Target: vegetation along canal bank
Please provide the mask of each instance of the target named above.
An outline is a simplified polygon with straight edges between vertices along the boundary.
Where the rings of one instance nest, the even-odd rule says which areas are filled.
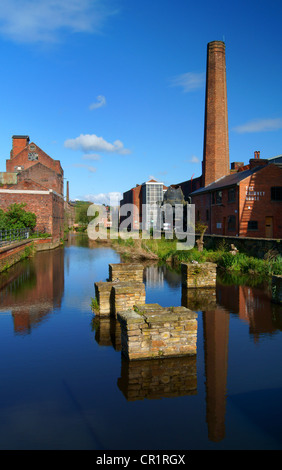
[[[119,237],[115,239],[97,240],[101,243],[111,245],[125,260],[154,260],[158,262],[165,262],[177,267],[182,262],[195,262],[199,263],[208,262],[216,263],[220,270],[223,272],[235,275],[249,275],[268,278],[273,275],[282,275],[282,257],[278,250],[274,248],[264,250],[264,254],[261,258],[249,255],[248,252],[238,251],[234,244],[230,244],[226,238],[219,238],[214,249],[208,249],[204,247],[200,250],[196,246],[190,250],[177,250],[177,239],[167,239],[163,237],[159,239],[145,239],[123,238]]]

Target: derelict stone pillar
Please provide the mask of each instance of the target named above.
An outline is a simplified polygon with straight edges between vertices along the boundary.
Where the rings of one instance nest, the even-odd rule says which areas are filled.
[[[142,306],[135,306],[135,310],[130,310],[118,313],[117,318],[121,325],[121,338],[122,352],[126,358],[130,360],[149,359],[157,359],[171,357],[179,357],[187,355],[194,355],[197,351],[197,313],[183,307],[176,307],[164,308],[157,304],[147,304]]]
[[[144,268],[141,264],[122,263],[118,264],[109,264],[109,282],[126,282],[130,281],[143,282],[143,274]]]
[[[215,288],[216,284],[216,273],[217,265],[213,263],[207,262],[205,263],[181,263],[182,286],[188,288]]]

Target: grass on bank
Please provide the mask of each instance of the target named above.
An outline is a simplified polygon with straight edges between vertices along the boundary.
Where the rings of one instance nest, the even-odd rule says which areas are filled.
[[[268,252],[263,259],[256,258],[239,251],[235,256],[229,252],[230,248],[227,244],[223,244],[216,251],[204,249],[200,251],[195,247],[190,250],[177,250],[177,240],[172,240],[163,238],[159,239],[137,240],[131,238],[127,239],[118,238],[114,243],[124,248],[126,254],[134,251],[135,247],[138,241],[143,251],[155,254],[160,261],[171,261],[176,263],[196,261],[200,263],[207,262],[212,262],[216,264],[225,271],[236,274],[251,274],[263,276],[278,275],[282,275],[282,256],[275,252]]]

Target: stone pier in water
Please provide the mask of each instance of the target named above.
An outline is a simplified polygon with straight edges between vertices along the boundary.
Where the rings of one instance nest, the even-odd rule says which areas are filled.
[[[96,316],[101,318],[114,317],[119,322],[121,330],[121,349],[124,356],[129,360],[154,359],[195,355],[197,351],[197,313],[183,306],[165,308],[157,304],[146,304],[145,286],[143,282],[143,266],[139,264],[131,264],[123,263],[109,265],[109,278],[107,282],[95,282],[95,293],[98,306]]]
[[[204,263],[181,263],[182,286],[189,289],[194,288],[215,288],[216,284],[216,274],[217,265],[210,262]]]

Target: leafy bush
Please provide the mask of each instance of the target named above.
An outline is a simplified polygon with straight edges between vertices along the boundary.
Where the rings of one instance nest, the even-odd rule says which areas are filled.
[[[21,204],[14,204],[10,205],[7,211],[5,212],[0,208],[0,230],[12,230],[17,229],[28,228],[32,230],[36,225],[36,215],[31,212],[25,211],[24,208],[27,205],[23,203]]]
[[[220,266],[226,269],[227,269],[231,268],[235,261],[235,256],[230,253],[226,252],[222,254],[218,261]]]

